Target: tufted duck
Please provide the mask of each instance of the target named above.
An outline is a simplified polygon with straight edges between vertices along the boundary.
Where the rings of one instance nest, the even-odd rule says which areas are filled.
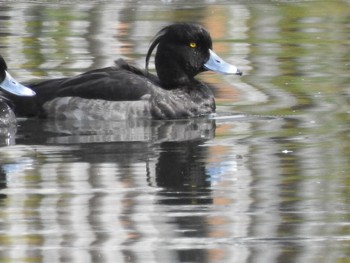
[[[212,91],[205,83],[199,81],[194,78],[199,73],[210,70],[226,74],[242,74],[236,67],[225,62],[212,50],[212,41],[210,35],[202,26],[185,23],[178,23],[167,26],[159,31],[151,44],[146,57],[146,70],[142,70],[131,65],[122,59],[117,60],[114,66],[90,71],[71,78],[63,78],[50,80],[31,85],[31,88],[38,94],[30,103],[19,103],[16,110],[22,115],[38,115],[60,119],[91,120],[97,119],[114,120],[126,119],[132,117],[143,117],[157,119],[172,119],[185,118],[209,114],[215,112],[215,103]],[[149,61],[152,53],[156,46],[155,63],[157,76],[148,72]]]

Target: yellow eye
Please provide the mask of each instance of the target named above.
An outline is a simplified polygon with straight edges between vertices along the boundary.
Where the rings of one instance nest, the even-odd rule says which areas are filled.
[[[192,48],[198,47],[196,46],[198,45],[194,42],[192,42],[188,45]]]

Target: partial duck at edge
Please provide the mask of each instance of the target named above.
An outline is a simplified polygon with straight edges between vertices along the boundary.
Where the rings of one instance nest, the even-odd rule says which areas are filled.
[[[7,65],[3,57],[0,54],[0,128],[6,127],[16,123],[16,118],[12,110],[9,105],[10,101],[8,101],[8,97],[19,97],[17,96],[24,97],[31,97],[35,96],[35,92],[16,81],[13,77],[9,74]]]

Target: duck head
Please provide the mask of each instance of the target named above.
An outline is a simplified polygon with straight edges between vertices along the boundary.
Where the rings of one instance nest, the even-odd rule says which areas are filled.
[[[157,74],[161,83],[164,87],[169,89],[189,85],[198,73],[209,70],[225,74],[230,74],[243,75],[235,66],[227,63],[222,59],[213,51],[211,38],[209,33],[203,27],[193,24],[179,23],[167,26],[158,32],[150,46],[146,58],[146,70],[148,70],[149,59],[155,47],[158,46],[155,57],[155,63]]]
[[[1,89],[9,93],[19,96],[34,96],[35,92],[19,83],[7,72],[7,65],[5,61],[1,55],[0,56],[0,89]]]

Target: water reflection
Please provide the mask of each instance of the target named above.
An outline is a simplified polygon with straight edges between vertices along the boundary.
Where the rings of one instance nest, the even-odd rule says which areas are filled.
[[[324,257],[320,250],[329,245],[340,253],[338,245],[348,240],[347,235],[337,235],[344,227],[336,222],[346,222],[346,196],[337,192],[341,184],[336,167],[345,161],[325,162],[324,156],[318,152],[317,142],[323,135],[321,131],[316,138],[309,137],[306,131],[295,130],[295,124],[301,121],[294,118],[220,117],[216,119],[203,119],[199,124],[188,121],[163,122],[164,128],[158,121],[149,127],[155,134],[150,136],[151,140],[140,140],[100,142],[104,131],[97,142],[85,140],[83,134],[81,144],[76,137],[75,143],[46,145],[42,146],[31,143],[56,142],[61,135],[56,133],[41,133],[41,138],[28,134],[20,134],[19,145],[1,148],[2,191],[2,229],[6,229],[1,241],[6,250],[2,252],[2,257],[14,260],[32,258],[39,262],[79,261],[96,262],[112,262],[116,260],[131,262],[212,262],[213,258],[219,262],[226,262],[234,259],[235,262],[264,261],[278,262],[280,257],[289,256],[287,262],[296,262],[312,256],[314,252]],[[186,139],[182,133],[185,127],[192,127],[188,132],[199,136]],[[331,222],[324,231],[318,228],[327,220]],[[252,136],[251,130],[259,131],[260,136]],[[173,136],[159,136],[162,130]],[[24,252],[20,255],[16,254],[17,249]],[[333,173],[335,177],[331,179],[328,173]],[[126,132],[133,134],[132,128]]]
[[[209,205],[213,203],[210,186],[210,175],[206,173],[206,169],[207,147],[201,147],[202,141],[191,141],[184,143],[162,143],[160,149],[162,153],[157,160],[155,171],[155,180],[158,187],[162,187],[158,194],[159,204],[172,219],[166,223],[173,228],[169,234],[176,240],[182,240],[184,241],[198,238],[204,239],[209,237],[209,230],[206,221],[206,216],[201,213],[205,210],[202,205]],[[176,257],[179,262],[208,262],[208,251],[204,249],[192,248],[183,244],[183,249],[176,249]]]
[[[9,145],[14,144],[16,131],[17,131],[16,119],[14,113],[5,101],[3,101],[0,93],[0,146],[3,145]]]
[[[132,119],[125,121],[107,121],[81,122],[67,121],[45,120],[31,119],[20,122],[21,127],[25,132],[17,139],[17,143],[21,143],[30,139],[32,143],[43,144],[75,144],[86,143],[109,142],[130,142],[134,141],[159,143],[165,141],[186,141],[200,138],[205,139],[212,139],[215,135],[215,120],[207,117],[188,120],[158,121],[147,119]],[[38,130],[42,131],[39,133],[35,132]]]
[[[186,237],[205,237],[205,217],[192,215],[201,210],[197,205],[212,203],[210,193],[210,175],[206,173],[207,146],[203,143],[214,136],[215,120],[204,119],[200,122],[183,121],[170,123],[164,122],[164,128],[157,122],[154,128],[160,140],[154,142],[146,141],[99,143],[84,143],[75,147],[39,146],[34,147],[16,146],[2,148],[1,154],[2,162],[2,212],[6,216],[2,228],[13,229],[12,221],[17,213],[25,213],[30,210],[32,214],[30,221],[16,222],[16,230],[7,231],[6,237],[9,241],[8,251],[13,251],[13,241],[22,240],[32,248],[37,241],[44,250],[39,249],[44,261],[50,259],[53,263],[63,258],[68,261],[89,257],[92,262],[102,262],[115,257],[113,250],[122,248],[121,260],[141,262],[137,255],[143,244],[148,242],[163,233],[175,237],[182,233]],[[193,250],[188,248],[177,255],[181,262],[192,260],[206,261],[206,256],[202,255],[203,250]],[[161,228],[170,223],[167,219],[169,212],[176,215],[174,225],[164,233]],[[183,138],[184,124],[189,134],[197,134],[192,138]],[[181,212],[186,205],[192,206],[190,217],[185,211],[182,217]],[[31,249],[21,256],[27,260]],[[146,229],[139,228],[144,220]],[[152,246],[150,253],[157,253]],[[14,256],[3,254],[3,258]],[[169,141],[163,142],[164,137]],[[11,213],[12,208],[17,212]],[[175,206],[173,210],[169,205]],[[148,254],[142,249],[143,254]]]

